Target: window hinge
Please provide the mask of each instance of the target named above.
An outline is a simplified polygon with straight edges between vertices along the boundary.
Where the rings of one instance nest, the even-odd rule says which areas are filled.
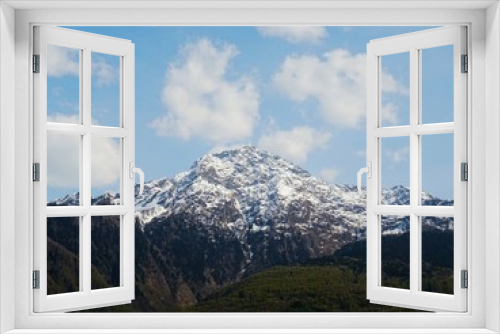
[[[32,284],[33,289],[40,289],[40,271],[38,270],[34,270],[32,275],[33,286]]]
[[[36,182],[39,182],[40,180],[40,164],[38,163],[34,163],[33,166],[33,171],[32,169],[33,175],[32,180]]]
[[[468,56],[464,54],[462,54],[461,57],[461,73],[468,73]]]
[[[33,57],[33,73],[39,73],[40,71],[40,55],[36,54],[34,54]]]
[[[468,271],[466,270],[461,270],[461,288],[463,289],[467,289],[468,287]]]
[[[466,163],[461,163],[461,181],[468,181],[468,164]]]

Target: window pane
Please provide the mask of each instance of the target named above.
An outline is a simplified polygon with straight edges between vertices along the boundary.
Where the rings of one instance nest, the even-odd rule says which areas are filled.
[[[79,275],[80,217],[60,217],[56,218],[47,218],[47,295],[74,292],[79,291]]]
[[[80,123],[80,50],[58,46],[48,45],[47,48],[47,121],[52,122],[76,124]]]
[[[454,278],[453,272],[454,266],[454,221],[452,217],[421,217],[422,231],[422,291],[449,294],[454,294],[453,282]]]
[[[118,56],[104,54],[100,53],[92,52],[92,78],[91,83],[92,125],[110,126],[115,127],[120,127],[120,57]]]
[[[76,206],[80,205],[79,196],[80,174],[80,146],[81,136],[73,135],[56,134],[48,133],[47,136],[47,198],[48,206]]]
[[[405,289],[409,289],[410,275],[410,216],[381,216],[381,229],[382,233],[381,248],[381,285],[385,287],[389,287]]]
[[[116,138],[93,136],[91,146],[91,161],[92,205],[116,205],[120,204],[121,168],[121,139]]]
[[[380,89],[381,103],[381,126],[385,127],[390,126],[409,125],[409,91],[408,93],[410,72],[409,65],[409,51],[404,53],[381,56],[381,85]]]
[[[437,135],[427,135],[421,136],[422,153],[422,191],[423,191],[421,204],[433,206],[453,206],[454,200],[454,134],[439,134]]]
[[[409,177],[410,170],[409,163],[409,137],[390,137],[388,138],[381,138],[380,142],[381,148],[381,168],[382,200],[382,204],[393,205],[410,205],[409,184],[410,184]]]
[[[453,45],[439,47],[421,50],[421,101],[422,123],[454,122],[454,73],[453,68],[454,64],[453,53]]]
[[[91,256],[92,270],[91,289],[100,289],[120,286],[120,216],[93,216],[91,219]]]

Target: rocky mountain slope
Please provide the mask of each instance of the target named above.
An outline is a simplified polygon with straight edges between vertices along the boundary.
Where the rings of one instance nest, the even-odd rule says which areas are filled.
[[[173,297],[180,305],[192,304],[221,287],[236,282],[249,275],[277,265],[287,265],[331,255],[345,245],[365,237],[365,194],[359,195],[355,186],[329,184],[313,176],[303,169],[280,157],[248,146],[203,156],[186,171],[171,179],[165,178],[146,182],[143,195],[136,195],[136,218],[141,238],[145,238],[162,262],[168,272],[170,289],[177,291]],[[401,234],[409,229],[409,217],[383,217],[382,226],[384,234]],[[409,204],[409,190],[401,185],[383,191],[383,204]],[[427,218],[423,223],[427,228],[446,230],[454,228],[452,219]],[[92,200],[94,205],[117,204],[117,195],[106,193]],[[422,194],[426,205],[453,205],[453,202],[435,198],[429,194]],[[68,205],[74,202],[79,194],[72,194],[47,205]]]

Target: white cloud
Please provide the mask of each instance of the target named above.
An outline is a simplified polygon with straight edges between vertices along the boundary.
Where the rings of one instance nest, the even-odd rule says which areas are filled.
[[[339,27],[342,32],[345,33],[349,33],[353,31],[354,29],[354,27],[352,26],[341,26],[343,27]]]
[[[281,65],[279,71],[273,76],[273,84],[292,101],[301,102],[312,99],[318,102],[320,112],[325,120],[331,124],[341,127],[357,127],[366,116],[366,57],[364,53],[352,54],[344,49],[335,49],[324,54],[321,58],[309,55],[305,56],[288,56]],[[383,93],[407,94],[407,88],[402,85],[390,74],[383,72]]]
[[[56,135],[52,134],[47,136],[48,184],[52,187],[72,187],[77,188],[79,185],[79,166],[80,162],[79,151],[79,136],[73,135]],[[121,150],[119,142],[114,138],[92,136],[91,153],[91,177],[92,187],[104,187],[112,184],[120,179],[120,170]],[[48,121],[52,122],[71,123],[78,123],[78,116],[70,116],[59,114],[48,116]]]
[[[384,154],[389,160],[392,164],[398,164],[408,160],[409,158],[409,148],[408,146],[397,149],[386,149]]]
[[[68,75],[72,75],[79,76],[79,50],[63,47],[48,45],[47,48],[47,75],[55,77],[60,77]]]
[[[79,171],[78,167],[79,151],[79,138],[76,136],[66,136],[55,134],[47,134],[47,161],[48,165],[47,169],[48,185],[50,187],[65,187],[78,188],[79,182]]]
[[[340,172],[336,169],[334,168],[325,168],[320,171],[319,174],[322,179],[327,182],[332,183],[334,182],[339,173]]]
[[[120,141],[114,138],[93,136],[91,146],[92,152],[91,150],[92,182],[92,187],[102,187],[107,186],[119,180],[120,178],[121,150]]]
[[[304,126],[302,127],[296,127],[288,131],[273,131],[262,136],[258,142],[258,146],[263,149],[279,155],[295,163],[301,164],[306,161],[310,152],[316,149],[325,147],[331,137],[329,133],[316,130],[313,128]]]
[[[389,102],[383,105],[382,106],[382,111],[381,109],[382,115],[382,120],[386,122],[389,125],[394,125],[398,124],[399,119],[398,115],[399,107],[395,103]]]
[[[266,37],[272,37],[281,38],[291,43],[300,43],[302,42],[311,43],[319,41],[327,37],[328,33],[325,27],[315,26],[265,26],[261,27],[257,27],[258,32],[262,35]]]
[[[361,150],[357,150],[355,153],[355,155],[359,157],[366,158],[366,153],[367,153],[365,149],[359,149]]]
[[[47,122],[61,123],[72,124],[79,124],[80,122],[79,115],[69,114],[63,114],[55,112],[51,114],[47,115]],[[67,104],[66,102],[62,105],[68,107],[72,109],[74,109],[75,105],[68,102]],[[78,114],[78,109],[76,111]]]
[[[118,69],[113,68],[113,66],[105,61],[102,57],[96,57],[96,60],[92,62],[92,76],[96,76],[96,83],[98,87],[101,87],[109,85],[117,79],[118,79]]]
[[[80,67],[79,62],[79,50],[63,47],[48,45],[47,50],[47,72],[48,76],[56,77],[71,76],[79,76]],[[115,68],[101,57],[92,57],[96,60],[92,60],[92,76],[96,76],[96,82],[98,87],[108,85],[117,79],[119,69]]]
[[[391,74],[384,70],[383,70],[381,74],[381,79],[382,93],[391,93],[408,94],[408,87],[405,87],[394,78]]]
[[[252,144],[248,142],[246,143],[236,143],[217,145],[213,147],[212,147],[208,153],[213,154],[215,154],[230,150],[232,150],[240,148],[244,146],[252,146]]]
[[[163,92],[163,101],[167,109],[167,113],[153,121],[151,125],[158,135],[178,137],[187,140],[195,137],[207,140],[216,146],[243,140],[251,136],[259,118],[259,94],[252,79],[242,76],[229,81],[227,77],[230,62],[239,53],[234,45],[215,46],[209,39],[201,39],[195,43],[186,45],[181,52],[182,57],[179,62],[171,64],[167,72],[165,86]]]

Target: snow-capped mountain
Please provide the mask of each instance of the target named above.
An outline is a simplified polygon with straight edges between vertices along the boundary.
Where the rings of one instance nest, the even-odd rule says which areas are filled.
[[[280,157],[250,146],[245,146],[240,148],[219,153],[206,155],[194,163],[188,171],[179,174],[171,180],[165,178],[146,183],[143,195],[136,197],[136,211],[140,220],[145,224],[156,218],[165,217],[182,213],[191,215],[199,222],[207,225],[218,224],[239,233],[249,233],[274,229],[278,233],[293,229],[305,233],[312,229],[321,229],[326,234],[347,234],[353,237],[359,232],[362,236],[365,224],[366,194],[358,194],[356,186],[342,185],[331,185],[313,176],[303,169]],[[382,191],[382,204],[395,205],[409,204],[409,189],[402,186],[396,186]],[[384,217],[386,233],[393,233],[395,223],[399,222],[399,230],[404,231],[405,217]],[[423,193],[423,205],[453,205],[453,202],[436,198],[427,193]],[[442,230],[446,227],[436,226]]]
[[[240,281],[244,277],[277,265],[291,265],[334,254],[340,248],[359,239],[365,238],[366,221],[365,194],[359,195],[355,186],[329,184],[313,176],[305,170],[278,156],[259,150],[254,147],[245,146],[240,148],[203,156],[186,171],[177,175],[173,179],[165,178],[146,182],[143,195],[136,195],[136,270],[149,279],[153,273],[162,273],[155,281],[165,283],[163,289],[169,290],[172,299],[176,305],[190,305],[229,284]],[[384,234],[400,234],[409,230],[409,217],[382,217],[382,229]],[[401,185],[382,191],[383,204],[409,204],[409,189]],[[448,230],[453,228],[453,220],[449,218],[424,218],[424,229]],[[106,193],[91,200],[93,205],[119,205],[119,194]],[[453,205],[453,201],[442,200],[423,193],[423,205]],[[51,202],[47,205],[78,205],[79,193]],[[107,235],[106,231],[100,234],[101,239]]]
[[[221,230],[240,241],[249,262],[258,249],[267,245],[269,240],[298,239],[305,244],[310,257],[329,255],[345,244],[365,237],[366,216],[365,212],[366,194],[359,195],[355,186],[329,184],[313,176],[303,169],[280,157],[250,146],[203,156],[186,171],[177,175],[172,179],[165,178],[145,183],[144,194],[136,196],[136,216],[144,228],[150,223],[181,217],[185,223],[205,232],[212,241]],[[409,204],[409,189],[401,185],[382,191],[383,204],[398,205]],[[409,230],[409,217],[382,217],[383,234],[402,233]],[[423,225],[443,230],[453,228],[452,219],[425,218]],[[117,204],[119,195],[107,193],[92,200],[93,205]],[[452,201],[441,200],[424,192],[423,197],[424,205],[453,205]],[[68,205],[77,199],[78,193],[53,202],[48,205]],[[264,246],[256,244],[262,242]]]

